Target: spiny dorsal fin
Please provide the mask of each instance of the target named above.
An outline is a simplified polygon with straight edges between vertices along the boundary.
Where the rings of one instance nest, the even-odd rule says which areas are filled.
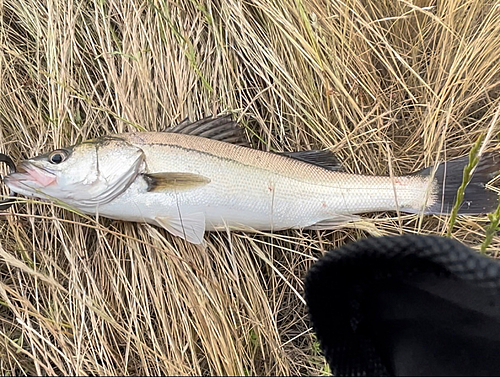
[[[187,118],[177,125],[166,129],[165,132],[177,133],[198,136],[244,146],[250,146],[245,136],[244,128],[237,125],[237,123],[231,119],[231,115],[226,115],[215,117],[206,117],[198,121],[192,122]]]
[[[143,175],[148,185],[147,192],[154,192],[178,190],[186,190],[202,186],[210,183],[210,179],[201,175],[190,173],[168,172],[157,173],[145,174]]]
[[[340,162],[337,158],[331,151],[325,150],[307,150],[309,151],[289,152],[281,152],[282,155],[315,165],[326,169],[334,171],[338,171],[342,170],[342,166]]]

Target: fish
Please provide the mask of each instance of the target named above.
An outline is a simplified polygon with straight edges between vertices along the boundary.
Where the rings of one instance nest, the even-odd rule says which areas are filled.
[[[462,182],[462,171],[469,161],[468,155],[452,159],[410,174],[396,177],[353,174],[346,172],[336,156],[330,150],[312,150],[293,152],[271,152],[250,148],[243,129],[229,116],[208,117],[192,122],[187,119],[177,125],[160,132],[135,132],[111,134],[52,151],[21,162],[16,171],[4,177],[4,182],[13,192],[32,198],[60,202],[82,213],[100,216],[118,220],[148,223],[165,229],[172,234],[194,244],[204,244],[205,232],[226,229],[244,231],[278,231],[288,229],[330,229],[361,219],[360,214],[383,211],[397,211],[430,215],[449,214],[454,204],[457,191]],[[467,215],[490,213],[497,205],[497,194],[484,186],[498,174],[500,158],[497,152],[483,153],[466,190],[463,201],[458,213]]]

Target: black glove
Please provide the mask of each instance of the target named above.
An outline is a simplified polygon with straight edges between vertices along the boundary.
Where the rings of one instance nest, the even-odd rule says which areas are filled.
[[[457,241],[437,236],[405,235],[370,238],[349,244],[325,254],[309,271],[306,278],[305,295],[312,323],[332,372],[337,375],[498,375],[500,371],[500,264],[490,258],[481,255]]]

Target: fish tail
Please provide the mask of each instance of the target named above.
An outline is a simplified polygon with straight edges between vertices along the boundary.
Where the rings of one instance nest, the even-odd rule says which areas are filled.
[[[487,152],[482,155],[465,190],[463,201],[459,208],[458,214],[476,215],[488,213],[494,211],[498,205],[498,195],[496,192],[486,188],[486,184],[493,179],[500,169],[500,153],[494,152]],[[434,187],[433,198],[430,203],[424,211],[425,214],[450,214],[454,205],[458,190],[462,183],[464,169],[469,163],[469,156],[465,155],[439,164],[434,175]],[[431,176],[435,166],[432,166],[416,172],[411,175],[415,176]]]

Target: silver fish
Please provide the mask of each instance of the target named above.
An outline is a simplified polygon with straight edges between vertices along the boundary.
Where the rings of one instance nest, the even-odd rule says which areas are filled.
[[[62,202],[82,212],[120,220],[150,223],[164,228],[173,234],[195,244],[203,243],[204,232],[228,228],[242,230],[279,230],[293,228],[328,229],[360,218],[356,214],[367,212],[400,210],[411,213],[440,214],[447,213],[453,205],[457,189],[462,181],[462,172],[469,159],[465,156],[409,175],[397,177],[356,175],[343,172],[334,155],[328,151],[312,151],[288,153],[274,153],[257,150],[241,145],[244,141],[242,129],[227,117],[208,118],[192,123],[186,121],[164,132],[143,132],[115,134],[53,151],[19,163],[18,171],[5,177],[4,182],[14,192],[32,197]],[[495,176],[500,158],[496,152],[483,155],[467,188],[460,214],[484,214],[497,207],[497,194],[484,188],[484,184]]]

